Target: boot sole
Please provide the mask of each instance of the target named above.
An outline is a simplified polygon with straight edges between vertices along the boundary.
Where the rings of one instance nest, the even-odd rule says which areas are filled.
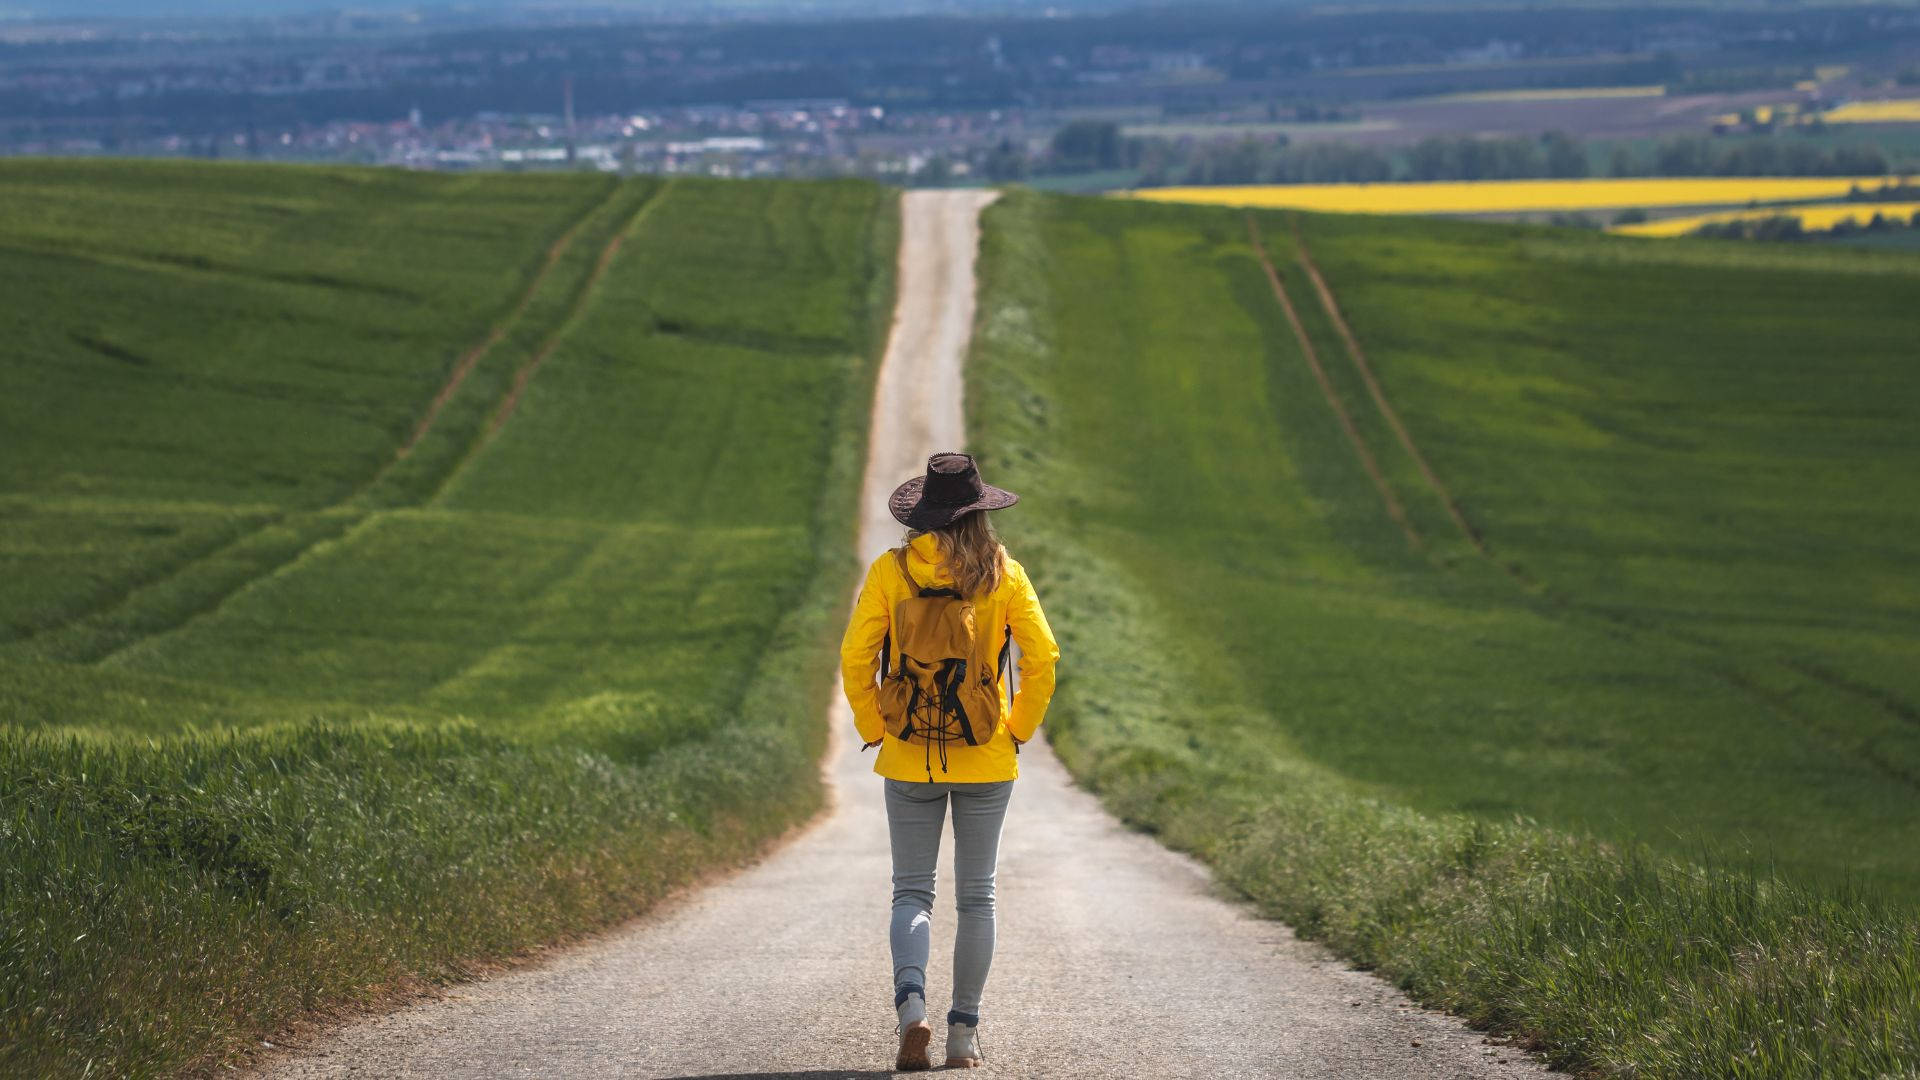
[[[920,1022],[903,1031],[895,1068],[900,1071],[921,1071],[931,1069],[931,1064],[927,1051],[932,1035],[932,1029],[926,1022]]]
[[[965,1057],[950,1057],[945,1062],[946,1068],[971,1068],[980,1067],[983,1063],[982,1059]]]

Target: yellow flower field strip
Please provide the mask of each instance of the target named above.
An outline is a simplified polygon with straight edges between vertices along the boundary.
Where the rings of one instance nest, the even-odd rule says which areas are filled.
[[[1635,207],[1707,206],[1822,199],[1844,196],[1853,186],[1872,187],[1884,183],[1885,177],[1766,177],[1744,178],[1689,177],[1685,178],[1615,178],[1556,180],[1471,181],[1361,184],[1321,184],[1151,188],[1125,193],[1132,197],[1156,201],[1211,204],[1259,208],[1287,208],[1335,212],[1455,214],[1574,210]]]
[[[1840,222],[1849,220],[1864,226],[1876,212],[1890,219],[1911,222],[1916,212],[1920,212],[1920,202],[1875,203],[1861,202],[1763,210],[1730,211],[1673,218],[1613,227],[1609,231],[1624,235],[1665,238],[1685,235],[1704,225],[1746,220],[1762,220],[1781,214],[1798,217],[1804,229],[1820,231],[1831,229]]]
[[[1828,123],[1920,123],[1920,99],[1901,99],[1895,100],[1853,102],[1840,106],[1821,115],[1822,120]]]

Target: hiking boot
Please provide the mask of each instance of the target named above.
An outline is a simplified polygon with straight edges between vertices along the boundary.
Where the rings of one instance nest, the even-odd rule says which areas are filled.
[[[977,1026],[958,1022],[949,1022],[946,1065],[950,1068],[971,1068],[981,1066],[984,1061],[979,1044]]]
[[[901,997],[897,1007],[899,1018],[898,1031],[900,1040],[896,1061],[897,1071],[917,1071],[932,1068],[928,1052],[933,1030],[927,1022],[924,997],[917,993],[910,993]]]

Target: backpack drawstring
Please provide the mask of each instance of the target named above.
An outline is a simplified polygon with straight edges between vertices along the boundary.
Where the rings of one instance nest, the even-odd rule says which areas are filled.
[[[916,685],[910,697],[908,715],[909,721],[903,737],[915,730],[912,718],[919,716],[923,721],[917,729],[925,744],[924,764],[930,783],[933,779],[932,763],[936,745],[942,773],[950,772],[947,744],[956,739],[951,722],[956,718],[963,726],[966,722],[964,710],[960,709],[947,684],[942,682],[942,698],[951,703],[954,713],[944,713],[939,702],[930,697],[922,698]]]

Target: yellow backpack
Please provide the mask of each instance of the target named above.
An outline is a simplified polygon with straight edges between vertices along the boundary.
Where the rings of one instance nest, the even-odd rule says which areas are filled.
[[[943,771],[947,768],[947,746],[955,743],[976,746],[989,742],[1001,720],[1002,703],[995,677],[1007,664],[1011,640],[1010,627],[996,658],[988,650],[990,637],[976,626],[976,605],[950,587],[920,587],[908,567],[905,547],[892,551],[913,595],[898,604],[881,652],[878,703],[887,736],[929,746],[928,773],[931,781],[932,749],[937,746]],[[897,654],[897,662],[890,667],[889,658]]]

